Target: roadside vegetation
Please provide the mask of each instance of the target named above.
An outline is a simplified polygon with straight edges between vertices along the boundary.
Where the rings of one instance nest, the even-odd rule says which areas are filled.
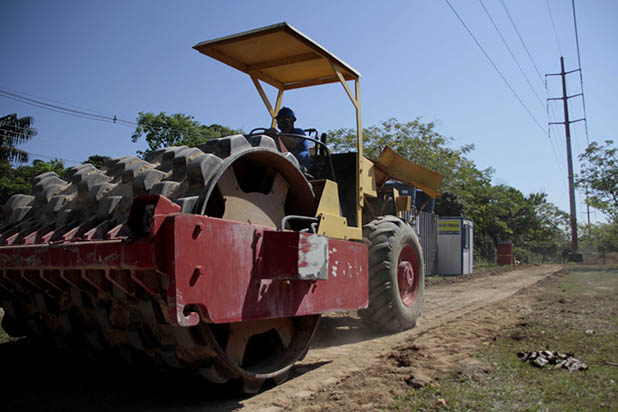
[[[367,157],[375,158],[386,144],[403,156],[445,176],[442,185],[443,196],[436,202],[436,214],[443,216],[465,216],[474,222],[475,266],[489,266],[495,262],[495,251],[497,243],[502,240],[512,240],[515,258],[523,263],[563,262],[570,248],[569,216],[549,201],[544,193],[524,194],[516,188],[500,184],[492,184],[495,171],[491,168],[479,169],[468,156],[474,149],[474,145],[465,145],[459,148],[452,148],[453,139],[439,134],[434,123],[424,123],[418,118],[409,122],[400,122],[396,119],[391,119],[363,129]],[[579,188],[589,192],[588,203],[606,216],[609,222],[589,225],[580,225],[579,232],[582,237],[582,251],[601,263],[605,253],[618,252],[618,151],[613,141],[607,140],[602,146],[593,141],[579,157],[582,167],[577,180]],[[329,132],[329,144],[337,151],[355,150],[355,129],[339,129]]]
[[[454,140],[439,133],[434,122],[425,123],[419,118],[404,123],[393,118],[363,129],[366,157],[376,158],[384,146],[389,145],[402,156],[444,175],[441,189],[444,195],[436,202],[435,213],[441,216],[463,216],[474,221],[475,265],[488,266],[494,263],[497,243],[503,240],[513,241],[515,258],[522,263],[556,263],[564,260],[570,248],[568,215],[548,200],[545,193],[524,194],[516,188],[502,184],[492,184],[495,172],[493,168],[479,169],[469,155],[474,149],[474,145],[453,146]],[[580,188],[589,191],[588,203],[607,216],[609,222],[579,226],[583,254],[593,256],[600,264],[607,253],[618,252],[618,152],[612,140],[601,145],[593,141],[579,157],[582,167],[577,182]],[[32,127],[34,119],[13,114],[0,118],[0,204],[4,204],[13,193],[30,193],[32,177],[49,170],[63,175],[64,166],[58,159],[47,162],[36,160],[30,165],[14,166],[11,162],[28,160],[27,154],[15,147],[36,136],[37,130]],[[195,146],[211,139],[241,132],[218,124],[203,125],[192,116],[180,113],[175,114],[140,112],[137,119],[137,127],[130,137],[133,142],[144,139],[148,145],[147,151],[136,153],[143,156],[162,147],[183,145]],[[327,131],[329,145],[333,152],[356,150],[355,130],[346,128]],[[102,169],[109,158],[94,154],[85,161]]]
[[[29,158],[28,153],[16,147],[26,142],[36,136],[37,131],[33,126],[34,120],[31,116],[20,117],[15,113],[0,117],[0,162],[18,162],[23,163],[28,162]]]
[[[432,384],[410,392],[395,403],[394,409],[408,411],[612,411],[618,403],[618,266],[570,267],[569,273],[557,279],[551,279],[540,284],[542,293],[532,311],[513,328],[502,332],[493,343],[475,354],[476,362],[461,367],[439,376]],[[576,358],[587,363],[590,369],[570,372],[548,366],[541,368],[522,362],[516,353],[542,350],[557,351],[563,353],[573,353]]]

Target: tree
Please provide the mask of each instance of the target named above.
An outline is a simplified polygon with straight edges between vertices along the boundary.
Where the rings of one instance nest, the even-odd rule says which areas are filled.
[[[66,172],[63,163],[59,160],[55,159],[47,162],[36,160],[31,165],[14,168],[7,162],[0,162],[0,205],[3,205],[13,194],[22,193],[31,193],[32,189],[32,181],[34,177],[42,173],[53,171],[62,176]]]
[[[600,253],[607,252],[618,252],[618,222],[614,222],[612,223],[600,223],[583,226],[581,233],[580,240],[583,250],[587,251]]]
[[[475,248],[482,258],[490,260],[493,256],[493,252],[499,242],[503,240],[509,240],[513,242],[515,253],[518,259],[524,262],[551,260],[555,261],[561,258],[563,251],[568,245],[568,215],[547,200],[547,195],[543,193],[533,193],[527,196],[523,195],[518,189],[505,185],[490,185],[468,202],[468,206],[464,211],[464,215],[474,221],[475,237]]]
[[[580,173],[576,182],[579,187],[587,190],[587,204],[601,211],[614,222],[618,222],[618,149],[612,145],[615,143],[611,140],[606,140],[603,146],[595,142],[590,143],[583,154],[578,157],[582,162]]]
[[[31,127],[34,121],[32,117],[24,117],[18,118],[17,114],[13,113],[0,118],[0,162],[12,162],[16,161],[20,163],[24,163],[28,161],[28,153],[15,147],[29,140],[37,134],[37,130]]]
[[[443,175],[444,179],[441,188],[443,195],[436,202],[436,213],[443,216],[464,216],[474,221],[475,241],[475,256],[492,261],[497,243],[502,240],[513,240],[518,258],[523,261],[542,260],[559,260],[567,238],[565,229],[568,222],[567,215],[548,201],[545,194],[534,193],[526,196],[511,186],[490,184],[494,171],[491,167],[480,171],[467,156],[474,149],[473,145],[465,145],[458,149],[449,146],[453,140],[437,133],[434,123],[423,123],[418,119],[403,124],[394,119],[390,119],[378,125],[363,129],[365,156],[376,159],[384,146],[389,145],[402,156]],[[335,152],[356,150],[356,131],[352,129],[339,129],[329,132],[329,144]]]
[[[476,209],[471,205],[476,204],[476,199],[482,198],[491,185],[491,179],[494,172],[492,168],[481,170],[466,156],[474,149],[474,145],[465,145],[458,149],[449,146],[453,139],[440,135],[435,129],[435,123],[422,123],[419,117],[410,122],[402,123],[392,117],[378,126],[373,126],[363,129],[363,135],[365,155],[370,158],[377,158],[385,146],[389,146],[400,155],[444,176],[441,188],[443,195],[436,203],[437,213],[447,216],[469,215]],[[329,132],[329,145],[336,152],[355,150],[356,146],[356,131],[352,129],[340,129]]]
[[[140,112],[137,121],[138,124],[131,138],[133,142],[137,142],[143,135],[149,147],[145,152],[138,151],[139,154],[143,156],[157,149],[170,146],[177,146],[182,145],[193,147],[205,142],[213,138],[218,138],[238,133],[238,131],[217,124],[213,124],[209,126],[203,125],[196,121],[193,116],[187,115],[180,113],[169,115],[163,112],[156,115],[150,112],[146,113]]]
[[[380,126],[372,126],[363,129],[363,136],[365,156],[372,159],[376,159],[384,147],[388,145],[400,155],[415,162],[444,176],[442,191],[455,193],[461,202],[465,202],[466,193],[461,190],[463,186],[467,186],[473,181],[477,181],[482,184],[489,183],[494,169],[478,170],[473,162],[466,156],[474,149],[474,145],[465,145],[458,149],[448,147],[453,139],[440,135],[435,129],[435,123],[422,123],[419,117],[410,122],[402,123],[396,119],[392,118],[382,122]],[[356,149],[356,129],[343,129],[328,131],[328,143],[334,152],[350,151]]]
[[[88,159],[83,163],[89,163],[93,165],[99,169],[105,169],[107,162],[112,159],[108,156],[94,155],[92,155],[88,157]]]

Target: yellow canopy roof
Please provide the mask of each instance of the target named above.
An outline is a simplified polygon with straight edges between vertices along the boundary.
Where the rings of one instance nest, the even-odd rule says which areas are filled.
[[[200,52],[257,78],[279,89],[285,90],[336,82],[340,82],[331,64],[337,65],[345,80],[356,80],[361,77],[358,72],[314,41],[287,23],[284,22],[254,30],[199,43],[193,47]]]

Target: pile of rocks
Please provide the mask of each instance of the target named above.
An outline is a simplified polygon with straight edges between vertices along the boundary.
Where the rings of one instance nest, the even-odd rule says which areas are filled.
[[[533,365],[541,368],[547,365],[552,365],[555,369],[562,368],[569,370],[567,371],[584,370],[588,370],[588,365],[584,362],[575,358],[573,353],[568,353],[565,354],[554,351],[550,351],[544,350],[545,351],[525,352],[521,352],[516,355],[523,360],[522,361],[530,363]]]

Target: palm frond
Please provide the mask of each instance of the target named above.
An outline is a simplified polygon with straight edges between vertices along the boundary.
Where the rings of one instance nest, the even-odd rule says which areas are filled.
[[[0,146],[0,161],[11,162],[23,163],[27,163],[29,159],[28,153],[22,150],[18,149],[14,147],[6,146]]]
[[[28,158],[27,153],[15,147],[21,145],[28,141],[37,134],[37,130],[31,126],[34,124],[34,120],[31,116],[26,116],[19,118],[15,112],[6,116],[0,117],[0,160],[7,161],[27,162]]]

